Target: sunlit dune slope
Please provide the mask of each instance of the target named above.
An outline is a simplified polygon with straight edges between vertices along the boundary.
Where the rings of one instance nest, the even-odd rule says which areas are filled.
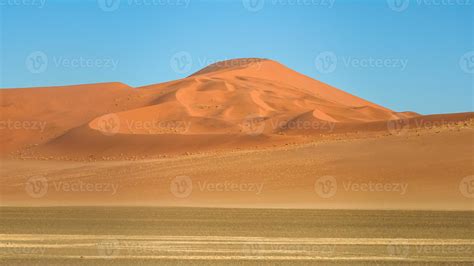
[[[289,136],[302,135],[315,135],[357,131],[361,129],[376,129],[387,130],[385,121],[421,117],[413,112],[396,112],[360,98],[294,71],[275,61],[263,59],[249,58],[218,62],[180,80],[136,88],[132,88],[122,83],[110,83],[44,88],[14,89],[0,90],[2,120],[24,123],[30,121],[42,125],[35,129],[27,128],[22,123],[20,127],[6,126],[0,139],[3,154],[27,150],[46,154],[71,153],[97,155],[101,153],[132,153],[137,156],[171,152],[191,152],[218,148],[239,147],[243,148],[261,145],[276,145],[303,141]],[[332,125],[324,130],[325,123]]]

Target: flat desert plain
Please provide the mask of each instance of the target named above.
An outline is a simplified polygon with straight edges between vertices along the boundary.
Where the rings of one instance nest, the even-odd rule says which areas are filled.
[[[4,264],[157,264],[235,264],[239,265],[284,264],[396,264],[400,263],[465,265],[472,263],[474,184],[473,159],[474,113],[422,115],[411,111],[396,112],[300,74],[274,61],[250,58],[219,62],[180,80],[136,88],[120,83],[85,84],[73,86],[0,90],[0,227],[0,257]]]
[[[112,264],[123,265],[278,265],[369,265],[472,265],[474,243],[472,226],[473,212],[399,211],[250,209],[189,208],[122,207],[57,207],[53,208],[0,208],[0,262],[5,265],[108,265]]]

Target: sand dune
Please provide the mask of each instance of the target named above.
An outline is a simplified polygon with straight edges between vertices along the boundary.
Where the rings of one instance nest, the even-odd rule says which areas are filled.
[[[236,142],[249,150],[205,153],[187,156],[131,161],[82,162],[15,160],[4,160],[0,169],[1,182],[0,187],[1,203],[7,205],[120,205],[239,207],[341,209],[403,209],[470,210],[474,208],[472,199],[462,188],[472,174],[472,152],[474,131],[473,126],[411,130],[403,135],[376,136],[353,139],[340,136],[339,140],[332,138],[319,140],[313,143],[251,150],[251,144],[256,145],[265,140],[259,138],[234,136]],[[120,152],[124,147],[136,154],[152,154],[157,151],[165,153],[172,149],[200,150],[211,142],[219,143],[221,135],[211,138],[204,136],[194,138],[194,143],[184,136],[177,142],[173,142],[173,135],[156,144],[154,136],[135,137],[132,143],[119,141],[127,135],[111,138],[102,135],[98,143],[77,143],[70,149],[75,152],[85,145],[97,146],[93,153],[105,153],[113,159],[120,160]],[[37,183],[39,192],[46,187],[46,194],[32,197],[28,186]],[[330,177],[327,195],[319,186],[320,178]],[[69,186],[82,187],[92,186],[92,190],[71,190]],[[382,190],[359,188],[370,185],[383,186]],[[94,189],[105,184],[110,185],[108,190]],[[43,186],[34,179],[39,177],[44,177]],[[61,149],[65,146],[60,144],[54,149]],[[105,146],[109,147],[104,151],[100,150]]]
[[[221,147],[235,148],[258,143],[263,146],[288,143],[288,137],[281,136],[288,131],[288,135],[313,134],[313,125],[329,122],[349,131],[351,123],[360,125],[372,122],[414,117],[419,115],[411,112],[398,113],[362,99],[296,72],[274,61],[250,58],[230,60],[216,63],[186,78],[180,80],[137,88],[133,88],[120,83],[113,83],[30,89],[0,89],[2,120],[10,123],[3,131],[0,140],[2,155],[23,154],[67,157],[71,154],[77,154],[98,157],[111,151],[140,157],[165,153],[181,153],[215,149]],[[40,127],[31,128],[24,125],[36,122]],[[150,149],[130,148],[137,145],[145,145]],[[319,133],[332,134],[323,130],[315,130]],[[296,143],[303,141],[297,138],[290,141]],[[175,142],[187,143],[182,146]],[[310,129],[300,125],[310,125]],[[142,150],[150,150],[142,154]]]
[[[1,105],[1,188],[2,204],[31,204],[32,197],[25,190],[31,177],[44,176],[49,184],[95,184],[103,182],[120,186],[120,193],[112,195],[72,193],[61,188],[34,202],[39,205],[57,204],[126,205],[135,204],[172,206],[334,208],[359,208],[472,209],[472,199],[460,193],[461,180],[472,175],[474,113],[445,114],[424,116],[413,112],[396,112],[357,97],[293,71],[274,61],[259,59],[240,59],[216,63],[184,79],[137,88],[118,83],[109,83],[48,88],[0,89]],[[189,176],[195,184],[225,184],[264,184],[265,194],[225,193],[204,193],[196,188],[192,196],[184,199],[174,196],[169,182],[180,176]],[[338,195],[327,201],[315,195],[315,183],[318,177],[334,177],[340,185]],[[343,186],[354,183],[361,184],[403,185],[404,193],[357,193]],[[177,182],[177,190],[187,186],[187,179]],[[324,182],[334,183],[331,178]]]

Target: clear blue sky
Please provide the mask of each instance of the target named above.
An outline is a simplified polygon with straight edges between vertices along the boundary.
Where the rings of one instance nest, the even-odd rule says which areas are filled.
[[[337,0],[269,0],[263,3],[256,0],[214,1],[180,0],[45,0],[11,0],[0,0],[1,16],[1,35],[0,88],[48,86],[118,81],[134,86],[146,85],[181,78],[215,61],[241,57],[260,57],[274,59],[297,71],[379,104],[398,111],[413,110],[424,114],[473,111],[474,54],[465,54],[473,50],[474,4],[463,5],[467,0],[436,1],[408,0],[347,1]],[[172,60],[174,55],[183,51],[192,59],[187,72],[174,71]],[[322,69],[321,59],[338,62]],[[45,57],[48,62],[46,66],[42,61]]]

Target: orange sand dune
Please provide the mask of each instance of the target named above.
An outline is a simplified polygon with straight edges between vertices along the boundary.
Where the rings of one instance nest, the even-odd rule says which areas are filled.
[[[69,86],[49,88],[0,89],[0,143],[1,147],[0,188],[1,204],[8,205],[135,205],[324,208],[472,209],[472,174],[474,112],[423,116],[413,112],[395,112],[300,74],[274,61],[250,58],[218,62],[184,79],[137,88],[118,83]],[[216,186],[236,186],[246,191],[217,191]],[[375,185],[390,191],[363,191],[358,188]],[[114,190],[103,191],[102,185],[110,185]]]
[[[335,123],[339,127],[346,124],[359,124],[412,117],[418,114],[408,112],[398,113],[365,100],[298,73],[274,61],[250,58],[230,60],[216,63],[186,78],[180,80],[137,88],[133,88],[120,83],[112,83],[43,88],[17,89],[4,89],[0,91],[2,121],[6,121],[0,140],[2,156],[13,153],[47,154],[51,156],[66,156],[70,154],[79,154],[95,157],[108,155],[113,152],[137,156],[148,156],[153,154],[191,152],[219,147],[242,147],[286,143],[290,142],[282,134],[287,131],[291,134],[306,134],[320,123]],[[268,141],[263,142],[256,138],[260,134]],[[303,124],[310,123],[310,130]],[[136,145],[146,145],[145,149]],[[296,143],[302,140],[291,140]]]

